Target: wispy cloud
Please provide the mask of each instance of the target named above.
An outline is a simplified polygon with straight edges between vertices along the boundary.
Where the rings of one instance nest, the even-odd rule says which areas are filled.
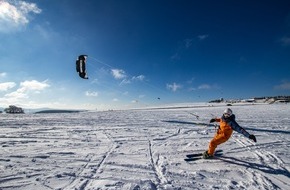
[[[130,102],[134,104],[138,103],[138,100],[133,100]]]
[[[41,25],[36,25],[35,24],[34,29],[43,39],[47,40],[50,40],[51,38],[51,36],[56,36],[56,33],[50,29],[50,24],[47,22]]]
[[[6,82],[4,83],[0,83],[0,91],[6,91],[16,86],[16,83],[12,82]]]
[[[195,79],[193,76],[192,78],[187,81],[188,84],[192,84]]]
[[[204,35],[199,35],[196,37],[200,40],[204,40],[208,38],[210,36],[206,34],[202,34]]]
[[[186,44],[184,44],[186,48],[188,48],[192,46],[195,41],[195,39],[193,38],[188,38],[190,39],[185,39],[184,42]],[[202,41],[208,38],[210,36],[208,34],[204,34],[202,35],[198,35],[197,37],[199,41]]]
[[[198,89],[203,90],[207,90],[213,88],[209,85],[207,84],[203,84],[199,86],[198,85]]]
[[[216,84],[203,84],[199,85],[197,89],[200,90],[208,90],[217,89],[221,89],[219,88],[221,87]]]
[[[169,58],[172,60],[180,60],[180,56],[178,52],[177,52]]]
[[[168,84],[167,83],[166,88],[174,92],[178,91],[177,90],[182,88],[182,85],[176,84],[175,82],[172,84]]]
[[[120,84],[121,85],[130,84],[131,82],[131,80],[130,80],[126,78],[127,79],[123,79]]]
[[[0,73],[0,77],[2,78],[7,76],[7,73],[3,72],[4,73]]]
[[[195,36],[191,38],[187,38],[185,39],[181,42],[179,42],[179,44],[174,53],[170,58],[173,61],[180,60],[183,52],[187,51],[189,49],[193,46],[194,47],[196,46],[203,41],[209,37],[209,35],[207,34],[200,34],[202,35]]]
[[[125,84],[129,84],[133,82],[134,81],[144,81],[145,80],[145,76],[144,75],[140,75],[138,76],[133,76],[133,77],[129,79],[127,78],[123,79],[121,83],[120,82],[121,85]]]
[[[215,85],[206,84],[202,84],[196,87],[191,87],[190,86],[189,91],[204,90],[221,89],[220,88],[218,85],[214,84]]]
[[[143,81],[145,80],[145,76],[143,75],[134,76],[132,77],[127,75],[125,71],[121,69],[111,69],[111,73],[114,78],[118,80],[122,80],[120,84],[121,85],[129,84],[133,82],[134,81]]]
[[[284,81],[280,84],[275,86],[274,89],[281,90],[290,90],[290,82],[286,81]]]
[[[184,41],[186,49],[187,47],[188,49],[191,45],[192,47],[193,39],[185,39]]]
[[[284,37],[280,39],[280,43],[281,42],[283,46],[290,46],[290,37],[288,37],[284,36]]]
[[[113,69],[112,68],[111,73],[115,79],[123,79],[127,77],[125,71],[121,69]]]
[[[133,75],[132,80],[139,81],[144,81],[145,77],[144,75],[140,75],[138,76],[134,76]]]
[[[86,96],[91,97],[97,97],[98,96],[98,92],[86,91],[85,94]]]
[[[26,25],[30,22],[29,18],[30,20],[29,14],[31,13],[40,14],[42,10],[34,3],[30,3],[23,1],[13,1],[1,0],[0,3],[0,32],[7,33],[13,31],[19,30],[22,27]]]

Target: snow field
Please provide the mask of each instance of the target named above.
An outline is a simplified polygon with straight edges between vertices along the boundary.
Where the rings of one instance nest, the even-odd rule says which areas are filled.
[[[256,135],[258,142],[254,143],[235,132],[230,140],[217,148],[223,150],[223,155],[211,160],[199,160],[192,162],[187,162],[183,160],[186,154],[205,151],[215,132],[215,128],[207,125],[212,117],[221,115],[225,107],[221,106],[207,107],[195,107],[172,109],[129,110],[104,112],[89,112],[65,114],[33,114],[15,115],[1,114],[0,151],[0,190],[7,190],[14,189],[29,190],[33,189],[42,190],[54,189],[61,190],[69,190],[73,189],[84,190],[106,189],[110,190],[125,189],[131,190],[144,189],[174,189],[178,190],[207,189],[290,189],[290,175],[289,171],[290,163],[289,143],[290,129],[290,107],[287,103],[277,105],[246,105],[232,106],[237,122],[249,132]],[[188,113],[193,113],[199,115],[199,119]]]

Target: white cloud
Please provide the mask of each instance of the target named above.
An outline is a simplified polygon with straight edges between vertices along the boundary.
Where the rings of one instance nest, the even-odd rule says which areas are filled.
[[[30,80],[32,81],[25,81],[20,83],[21,88],[23,88],[25,90],[42,90],[50,86],[51,85],[47,84],[47,81],[40,82],[35,80]]]
[[[0,3],[0,32],[8,33],[9,32],[17,30],[26,25],[30,22],[29,14],[32,13],[38,14],[41,13],[41,9],[39,9],[35,3],[30,3],[23,1],[16,1],[14,2],[5,0],[1,0]]]
[[[118,69],[113,69],[112,68],[111,73],[115,79],[123,79],[127,77],[124,70]]]
[[[167,89],[172,90],[170,91],[176,92],[177,90],[182,88],[182,86],[178,84],[176,84],[175,82],[172,84],[168,84],[166,85]]]
[[[274,87],[275,89],[280,90],[290,90],[290,82],[284,81],[282,83]]]
[[[47,84],[47,81],[40,82],[35,80],[30,80],[32,81],[25,81],[20,83],[20,88],[19,88],[15,91],[5,95],[5,98],[9,98],[15,100],[13,101],[17,101],[18,99],[29,98],[28,93],[38,93],[51,85]]]
[[[85,94],[87,96],[93,97],[97,97],[98,96],[98,92],[94,92],[86,91]]]
[[[18,89],[18,90],[5,95],[5,98],[13,99],[15,101],[20,100],[18,99],[28,98],[28,95],[20,89]]]
[[[7,90],[12,88],[16,86],[16,83],[12,82],[6,82],[4,83],[0,83],[0,91],[7,91]]]
[[[19,1],[19,9],[22,13],[27,14],[30,12],[36,13],[37,14],[41,13],[41,9],[39,9],[35,3],[28,3],[24,1]]]
[[[19,105],[29,107],[39,107],[44,106],[49,104],[45,104],[38,102],[37,103],[34,99],[29,96],[33,94],[39,93],[44,90],[50,86],[47,82],[47,81],[40,82],[35,80],[30,80],[32,81],[25,81],[20,83],[19,88],[12,92],[6,94],[2,97],[0,97],[0,104],[8,106],[9,105]],[[16,86],[16,84],[11,83],[10,86]]]

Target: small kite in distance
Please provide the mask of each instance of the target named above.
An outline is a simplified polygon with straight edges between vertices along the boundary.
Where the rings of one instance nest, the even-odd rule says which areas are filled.
[[[87,55],[80,55],[76,61],[76,70],[79,74],[80,77],[84,79],[88,79],[86,72],[86,61]]]

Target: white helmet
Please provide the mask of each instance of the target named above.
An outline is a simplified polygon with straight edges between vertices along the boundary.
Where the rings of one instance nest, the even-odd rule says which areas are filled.
[[[228,109],[225,109],[223,114],[226,116],[230,117],[232,114],[232,110],[230,108],[226,108]]]

